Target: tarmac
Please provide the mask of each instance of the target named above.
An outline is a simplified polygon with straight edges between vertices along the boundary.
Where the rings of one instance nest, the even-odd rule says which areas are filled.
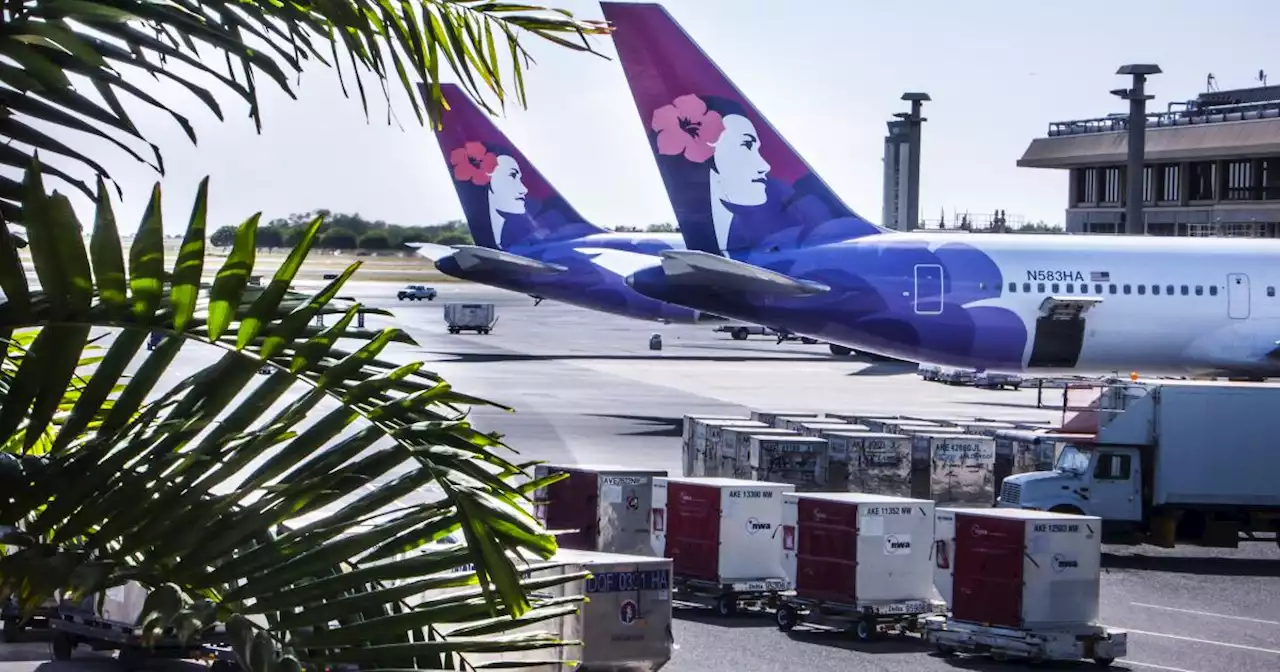
[[[426,361],[460,391],[514,407],[514,413],[480,407],[471,416],[480,429],[500,432],[521,457],[557,463],[590,462],[661,468],[679,474],[681,420],[686,413],[745,414],[754,407],[809,411],[884,411],[923,415],[1061,421],[1062,411],[1038,407],[1036,390],[990,391],[923,382],[910,366],[831,356],[826,347],[755,337],[742,342],[712,331],[714,325],[658,325],[597,313],[547,301],[536,307],[529,297],[464,283],[440,284],[435,302],[398,302],[395,283],[353,282],[344,293],[396,313],[396,323],[418,341],[417,347],[395,346],[388,359]],[[1112,547],[1104,548],[1101,622],[1129,630],[1129,655],[1111,669],[1183,672],[1274,672],[1280,664],[1280,547],[1270,541],[1231,549]],[[770,616],[748,614],[721,620],[702,608],[677,606],[674,633],[678,649],[664,670],[675,672],[737,672],[882,670],[888,672],[962,669],[1039,669],[977,659],[934,657],[915,637],[898,637],[863,644],[846,634],[799,628],[788,635],[777,631]],[[489,335],[446,333],[441,304],[458,301],[495,303],[499,320]],[[0,645],[0,672],[70,672],[87,666],[49,663],[42,644]],[[207,363],[209,354],[185,348],[175,369]],[[1044,402],[1061,405],[1062,390],[1044,390]],[[663,350],[651,351],[647,343],[654,332],[662,335]],[[176,369],[161,390],[185,374]],[[1055,668],[1093,667],[1082,662]],[[390,323],[373,317],[370,327]],[[99,665],[91,654],[84,665]]]

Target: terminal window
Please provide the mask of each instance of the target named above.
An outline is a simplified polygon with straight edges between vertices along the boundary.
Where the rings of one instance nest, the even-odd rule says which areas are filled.
[[[1189,200],[1198,201],[1215,199],[1216,165],[1213,161],[1202,161],[1189,164],[1190,180],[1189,185],[1190,189]]]

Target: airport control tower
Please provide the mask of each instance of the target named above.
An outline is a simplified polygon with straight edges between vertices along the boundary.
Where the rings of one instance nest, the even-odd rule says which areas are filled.
[[[890,229],[905,231],[912,229],[908,214],[909,208],[908,202],[910,153],[910,135],[907,120],[894,120],[887,122],[888,132],[884,142],[884,157],[883,208],[881,220],[883,226]]]

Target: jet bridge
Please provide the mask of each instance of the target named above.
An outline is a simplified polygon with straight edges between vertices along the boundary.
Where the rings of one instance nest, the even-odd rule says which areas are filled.
[[[1027,365],[1029,369],[1042,368],[1075,368],[1080,355],[1087,327],[1086,313],[1095,306],[1103,302],[1103,298],[1094,296],[1049,296],[1042,301],[1036,323],[1031,354]]]

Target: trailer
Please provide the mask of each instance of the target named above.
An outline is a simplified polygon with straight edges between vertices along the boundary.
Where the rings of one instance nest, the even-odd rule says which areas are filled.
[[[917,631],[920,616],[945,613],[945,603],[932,598],[933,590],[930,556],[933,549],[934,506],[930,501],[856,493],[796,493],[783,493],[782,540],[783,567],[795,590],[782,596],[774,614],[777,627],[784,633],[803,623],[853,632],[865,642],[888,629],[904,632]]]
[[[1081,513],[1101,517],[1108,528],[1108,543],[1150,543],[1169,548],[1179,540],[1215,547],[1237,547],[1241,540],[1280,543],[1280,493],[1275,477],[1280,471],[1280,452],[1274,448],[1274,438],[1280,430],[1280,385],[1266,384],[1163,380],[1116,383],[1104,388],[1096,407],[1097,433],[1066,437],[1052,470],[1013,475],[1003,481],[999,506]]]
[[[466,331],[473,331],[479,334],[489,334],[497,321],[495,304],[489,303],[482,304],[462,303],[446,303],[443,312],[448,332],[452,334],[456,334]]]
[[[776,536],[781,524],[783,494],[794,490],[793,485],[722,478],[654,478],[651,534],[653,555],[672,559],[672,597],[677,600],[712,607],[720,617],[730,617],[745,608],[776,606],[779,594],[791,587],[784,574]]]
[[[1127,633],[1096,624],[1100,603],[1101,520],[1096,517],[1013,509],[971,509],[937,508],[935,521],[934,586],[951,608],[950,616],[926,619],[923,638],[943,654],[959,652],[988,654],[996,658],[1025,658],[1035,661],[1091,660],[1104,667],[1127,654]]]

